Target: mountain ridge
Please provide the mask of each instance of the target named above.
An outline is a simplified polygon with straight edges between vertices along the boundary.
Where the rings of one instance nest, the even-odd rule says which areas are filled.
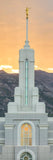
[[[46,113],[47,111],[49,116],[53,116],[53,73],[49,73],[44,71],[38,70],[36,70],[34,76],[35,74],[34,78],[35,86],[37,86],[39,89],[39,98],[40,96],[39,100],[43,102],[45,102],[46,106]],[[8,73],[2,70],[1,72],[0,70],[0,117],[4,116],[7,111],[7,106],[8,102],[10,102],[14,101],[14,88],[18,86],[19,84],[19,74],[15,73]]]

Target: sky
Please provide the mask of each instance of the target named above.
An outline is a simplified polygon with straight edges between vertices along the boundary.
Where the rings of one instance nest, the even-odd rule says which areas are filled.
[[[26,7],[29,7],[29,43],[32,49],[33,48],[35,51],[35,61],[34,68],[36,69],[40,69],[49,72],[53,72],[53,0],[4,0],[0,0],[0,69],[4,70],[8,72],[19,72],[19,49],[23,48],[25,43],[26,37],[26,18],[25,13]]]

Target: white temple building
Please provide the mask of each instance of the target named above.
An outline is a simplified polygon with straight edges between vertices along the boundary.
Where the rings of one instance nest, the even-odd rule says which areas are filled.
[[[10,102],[8,105],[8,111],[5,115],[5,118],[0,118],[0,160],[53,160],[53,118],[48,118],[48,114],[45,111],[45,105],[43,102],[39,102],[39,91],[37,87],[35,87],[34,82],[34,50],[30,48],[28,38],[28,8],[26,8],[26,39],[25,44],[23,49],[20,49],[19,54],[19,87],[16,87],[14,93],[14,102]]]

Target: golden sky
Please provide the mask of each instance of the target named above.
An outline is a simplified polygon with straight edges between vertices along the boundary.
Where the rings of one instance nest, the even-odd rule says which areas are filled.
[[[0,0],[0,70],[3,69],[8,72],[18,72],[19,66],[18,62],[19,58],[19,49],[20,49],[24,46],[26,37],[26,26],[25,9],[27,5],[30,9],[29,10],[29,38],[31,49],[32,47],[35,51],[35,62],[34,66],[36,69],[40,69],[44,70],[48,72],[53,72],[53,0],[2,0],[2,1]]]

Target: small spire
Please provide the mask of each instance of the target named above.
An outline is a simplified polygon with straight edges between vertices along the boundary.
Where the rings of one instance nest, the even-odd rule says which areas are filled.
[[[25,46],[23,47],[27,47],[27,48],[31,46],[29,46],[28,35],[28,18],[29,12],[29,8],[27,6],[26,11],[26,37]]]

